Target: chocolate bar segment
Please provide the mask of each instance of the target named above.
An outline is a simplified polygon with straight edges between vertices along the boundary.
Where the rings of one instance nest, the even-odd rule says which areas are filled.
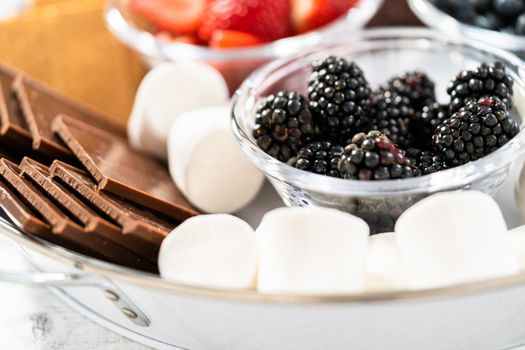
[[[29,177],[35,184],[58,204],[62,210],[68,213],[81,224],[85,231],[97,233],[101,236],[129,250],[136,255],[155,264],[158,256],[158,250],[160,243],[152,249],[133,237],[127,237],[121,232],[120,228],[104,219],[88,206],[74,195],[60,183],[51,179],[49,171],[45,166],[29,158],[24,158],[20,165],[22,173]]]
[[[23,201],[11,187],[11,186],[2,180],[0,180],[0,206],[17,228],[21,230],[25,234],[36,237],[60,246],[64,248],[76,251],[86,255],[91,255],[98,258],[104,258],[99,255],[92,252],[62,239],[61,236],[53,233],[50,225],[45,222],[32,210]]]
[[[53,121],[52,128],[76,156],[98,183],[98,188],[114,194],[175,219],[182,220],[198,214],[191,206],[176,187],[171,179],[165,166],[156,160],[130,148],[126,140],[100,129],[71,118],[61,115]]]
[[[62,144],[53,133],[50,128],[51,122],[57,115],[62,113],[110,131],[119,135],[123,135],[123,129],[113,125],[85,107],[73,103],[56,92],[35,82],[19,76],[15,81],[13,85],[13,90],[20,104],[23,115],[31,134],[33,148],[45,154],[60,158],[67,157],[70,153],[69,149]]]
[[[58,179],[63,183],[72,191],[76,193],[121,227],[124,234],[136,237],[142,240],[145,244],[149,243],[158,249],[162,241],[175,227],[178,223],[161,218],[159,214],[155,214],[111,194],[97,191],[95,182],[83,171],[72,166],[59,161],[54,161],[50,168],[50,171],[53,178]]]
[[[85,231],[79,225],[74,222],[44,194],[37,189],[30,181],[20,176],[20,168],[15,164],[5,159],[0,159],[0,174],[3,178],[30,207],[33,210],[43,217],[46,222],[51,225],[52,233],[60,236],[59,238],[65,241],[70,242],[85,249],[89,255],[97,257],[101,256],[106,260],[130,267],[148,271],[156,271],[156,267],[131,254],[119,246],[114,244],[95,233]]]
[[[0,206],[9,217],[14,224],[21,230],[26,233],[52,242],[57,243],[57,236],[51,233],[51,227],[39,218],[23,203],[9,186],[2,180],[0,180]]]
[[[4,144],[16,144],[17,148],[22,147],[26,149],[31,149],[32,138],[27,124],[24,118],[18,103],[12,91],[12,86],[15,79],[14,72],[8,71],[4,69],[0,69],[0,133],[3,143]]]

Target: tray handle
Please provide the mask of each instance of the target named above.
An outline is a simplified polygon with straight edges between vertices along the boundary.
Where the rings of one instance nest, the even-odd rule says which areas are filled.
[[[107,298],[133,323],[138,326],[145,327],[149,327],[151,323],[149,319],[127,295],[122,290],[109,280],[86,273],[54,272],[32,272],[28,271],[20,272],[6,272],[0,270],[0,281],[9,282],[40,287],[50,287],[54,288],[73,287],[94,287],[102,291]]]

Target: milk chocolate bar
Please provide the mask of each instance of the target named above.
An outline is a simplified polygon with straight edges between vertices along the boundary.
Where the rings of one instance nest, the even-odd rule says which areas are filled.
[[[57,236],[51,233],[51,227],[39,218],[21,201],[13,190],[2,180],[0,180],[0,206],[18,228],[24,232],[46,240],[51,242],[56,241]]]
[[[62,239],[60,235],[53,234],[50,225],[42,220],[18,195],[7,183],[0,179],[0,206],[5,213],[16,227],[26,234],[42,239],[65,248],[79,252],[85,255],[92,255],[92,252]],[[102,258],[97,252],[94,257]]]
[[[120,135],[123,135],[123,130],[106,121],[97,114],[85,107],[81,106],[77,103],[73,103],[56,92],[34,81],[28,79],[19,75],[13,84],[12,88],[19,102],[24,118],[32,137],[32,148],[46,154],[59,158],[63,158],[71,155],[69,150],[53,133],[50,128],[53,118],[62,113]]]
[[[25,199],[26,203],[46,221],[51,227],[52,232],[57,235],[62,239],[84,248],[93,256],[101,256],[106,260],[124,265],[130,267],[148,271],[156,271],[156,267],[133,255],[121,247],[105,239],[97,233],[88,232],[74,222],[57,206],[44,194],[37,189],[30,181],[20,176],[21,172],[20,168],[15,164],[3,158],[0,161],[0,174],[3,178],[16,192],[21,197]]]
[[[127,237],[122,234],[120,228],[104,219],[62,185],[58,182],[50,178],[49,170],[43,165],[29,158],[24,158],[20,165],[22,173],[28,177],[36,184],[39,189],[43,191],[58,204],[63,211],[68,213],[74,219],[79,222],[86,232],[94,232],[118,245],[122,246],[143,259],[156,264],[159,243],[155,252],[150,249],[145,249],[144,244],[133,237]]]
[[[164,219],[159,215],[138,207],[130,202],[118,197],[102,191],[97,191],[95,182],[83,171],[72,166],[59,161],[54,161],[50,168],[51,176],[56,179],[60,179],[70,190],[76,193],[100,212],[105,215],[121,227],[124,234],[131,236],[136,237],[157,250],[165,236],[175,227],[177,223],[173,221]]]
[[[31,150],[32,138],[28,126],[24,118],[21,110],[11,88],[15,79],[15,73],[11,71],[0,68],[0,134],[3,144],[16,144],[18,149],[21,147],[27,150]]]
[[[198,213],[191,206],[176,187],[171,179],[165,166],[156,160],[132,149],[125,139],[95,127],[69,117],[62,115],[53,120],[52,129],[69,148],[98,183],[98,188],[119,196],[172,218],[183,220]]]

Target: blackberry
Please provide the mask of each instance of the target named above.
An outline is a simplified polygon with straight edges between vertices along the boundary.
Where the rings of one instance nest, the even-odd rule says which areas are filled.
[[[393,78],[388,83],[389,90],[394,91],[406,97],[410,100],[412,107],[416,110],[420,110],[426,105],[430,104],[436,101],[435,90],[435,84],[425,73],[417,71],[405,73],[403,76]]]
[[[475,25],[482,28],[490,30],[498,30],[502,28],[503,24],[500,18],[495,14],[491,12],[488,12],[487,14],[481,15],[478,16],[475,21]]]
[[[516,20],[515,27],[514,29],[516,34],[519,35],[525,35],[525,13],[522,13]]]
[[[412,139],[412,146],[420,148],[423,150],[432,150],[432,136],[435,132],[436,128],[439,126],[449,117],[448,112],[448,105],[441,105],[436,102],[423,107],[423,109],[415,115],[415,119],[412,120],[410,126],[410,132]]]
[[[391,140],[379,131],[373,130],[367,134],[361,133],[356,134],[352,139],[352,143],[346,146],[338,164],[338,168],[343,178],[349,179],[370,180],[383,180],[412,177],[417,175],[416,169],[410,160],[405,157],[405,152],[397,147]]]
[[[314,173],[326,175],[340,178],[341,176],[337,166],[344,148],[342,146],[334,144],[328,141],[323,141],[321,142],[313,142],[299,150],[296,159],[293,163],[296,168]]]
[[[345,142],[356,132],[362,130],[368,123],[368,109],[371,90],[362,70],[356,63],[348,61],[340,57],[330,56],[325,59],[313,63],[311,76],[308,85],[309,106],[318,123],[320,128],[324,135],[334,140]]]
[[[431,0],[436,6],[450,15],[465,23],[473,24],[476,17],[477,16],[476,9],[472,3],[468,1],[448,0]]]
[[[437,153],[445,162],[449,166],[457,166],[480,158],[492,152],[506,143],[519,132],[517,124],[508,113],[504,103],[499,99],[495,97],[490,98],[482,98],[475,102],[470,102],[444,122],[441,126],[437,128],[433,138],[434,145]]]
[[[407,148],[411,142],[410,126],[411,120],[415,118],[415,111],[411,106],[410,100],[405,96],[401,95],[396,92],[388,90],[381,89],[372,95],[371,102],[371,111],[372,119],[369,130],[378,130],[385,135],[394,143],[398,145],[402,148]]]
[[[447,167],[445,163],[441,158],[430,151],[424,151],[420,149],[415,148],[411,148],[406,151],[405,156],[411,160],[415,165],[419,171],[420,175],[426,175],[434,173],[438,171],[445,170]]]
[[[492,64],[483,63],[474,70],[468,70],[460,72],[448,85],[447,92],[451,97],[450,108],[450,112],[454,113],[471,101],[476,101],[482,97],[489,97],[494,96],[499,98],[506,106],[509,111],[512,107],[513,80],[506,72],[505,66],[500,61]]]
[[[257,109],[253,134],[257,144],[261,149],[273,157],[281,161],[285,162],[295,155],[300,148],[309,141],[316,134],[316,130],[313,117],[309,111],[306,99],[298,93],[282,91],[267,97],[261,102]]]
[[[525,3],[521,0],[493,0],[493,5],[495,10],[503,17],[509,19],[515,18],[525,10]]]

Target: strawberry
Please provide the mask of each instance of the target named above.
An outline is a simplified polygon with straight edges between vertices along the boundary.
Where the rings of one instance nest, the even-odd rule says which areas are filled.
[[[283,38],[292,35],[292,30],[290,20],[290,4],[289,0],[210,0],[209,6],[203,19],[203,22],[198,34],[201,39],[208,42],[212,37],[212,33],[216,30],[231,30],[253,35],[264,41],[271,41]]]
[[[198,28],[207,5],[207,0],[128,0],[128,4],[131,11],[137,15],[152,22],[158,29],[180,34],[188,34],[196,32]]]
[[[254,46],[263,43],[261,39],[251,34],[241,32],[237,31],[227,30],[215,30],[212,35],[209,45],[211,48],[222,49],[241,47]]]
[[[354,6],[357,0],[292,0],[292,19],[296,33],[302,33],[307,32],[323,26],[333,21]]]

